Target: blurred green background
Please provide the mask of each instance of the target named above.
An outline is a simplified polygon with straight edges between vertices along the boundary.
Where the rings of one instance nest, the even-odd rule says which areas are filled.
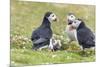
[[[87,51],[87,55],[89,56],[84,57],[79,54],[82,52],[69,52],[66,50],[80,50],[79,46],[78,46],[77,42],[73,42],[69,45],[67,40],[67,36],[65,32],[64,32],[67,25],[66,23],[67,17],[66,17],[69,12],[71,12],[75,14],[78,18],[82,18],[90,29],[94,32],[95,32],[95,6],[93,5],[82,5],[76,4],[78,5],[72,4],[67,4],[49,3],[31,2],[20,1],[16,0],[11,0],[11,28],[10,32],[11,44],[11,65],[24,65],[42,64],[46,64],[63,63],[78,62],[95,61],[95,53],[94,55],[93,51],[91,55],[91,51]],[[61,40],[63,45],[62,48],[63,50],[55,52],[49,52],[48,50],[38,51],[32,51],[32,44],[30,40],[31,34],[33,30],[34,30],[41,25],[42,20],[44,16],[44,15],[47,11],[51,11],[55,13],[59,19],[59,22],[52,23],[52,26],[53,32],[56,36],[56,38]]]

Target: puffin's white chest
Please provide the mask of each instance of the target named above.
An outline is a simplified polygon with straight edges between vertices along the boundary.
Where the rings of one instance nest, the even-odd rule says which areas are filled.
[[[77,33],[75,29],[71,29],[71,27],[69,26],[67,26],[66,31],[69,38],[69,39],[73,41],[77,41]]]

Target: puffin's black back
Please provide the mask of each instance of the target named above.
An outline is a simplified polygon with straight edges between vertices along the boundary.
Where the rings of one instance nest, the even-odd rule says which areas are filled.
[[[49,39],[53,36],[52,35],[51,24],[47,18],[48,16],[49,18],[49,14],[53,13],[51,12],[47,12],[44,16],[42,23],[40,26],[41,27],[39,27],[34,31],[33,31],[32,35],[31,40],[37,39],[41,37]]]
[[[82,22],[77,29],[77,38],[80,45],[82,45],[83,49],[86,48],[94,47],[95,45],[95,37],[92,31],[87,27],[86,26],[84,22],[82,20]]]
[[[42,23],[40,26],[41,27],[39,27],[34,31],[32,33],[31,40],[33,41],[33,45],[37,47],[39,47],[49,44],[49,41],[52,36],[51,24],[47,18],[48,17],[50,16],[51,12],[47,12],[44,16]],[[34,44],[34,42],[39,40],[40,38],[44,39],[44,41],[39,43]]]

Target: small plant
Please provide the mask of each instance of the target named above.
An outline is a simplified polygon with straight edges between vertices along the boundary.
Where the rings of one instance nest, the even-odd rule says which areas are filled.
[[[30,38],[25,37],[20,35],[13,35],[15,36],[11,36],[11,48],[25,48],[23,49],[28,48],[32,48],[31,42]]]

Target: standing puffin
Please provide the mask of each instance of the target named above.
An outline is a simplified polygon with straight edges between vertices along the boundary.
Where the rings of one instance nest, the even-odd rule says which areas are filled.
[[[67,16],[67,23],[66,32],[69,39],[69,43],[73,41],[76,41],[77,40],[76,33],[76,29],[73,28],[72,25],[73,22],[76,18],[74,14],[73,13],[69,13]]]
[[[52,12],[46,12],[43,19],[42,24],[39,26],[41,27],[39,27],[34,31],[32,33],[31,40],[33,44],[33,45],[32,49],[35,50],[39,49],[47,45],[49,45],[50,41],[50,39],[52,36],[51,22],[56,21],[57,21],[57,19],[56,15]]]
[[[75,20],[72,24],[72,26],[76,29],[77,33],[77,39],[80,46],[82,46],[83,51],[84,49],[87,48],[95,47],[95,36],[91,30],[85,25],[84,21],[80,20],[82,19],[79,19]]]

